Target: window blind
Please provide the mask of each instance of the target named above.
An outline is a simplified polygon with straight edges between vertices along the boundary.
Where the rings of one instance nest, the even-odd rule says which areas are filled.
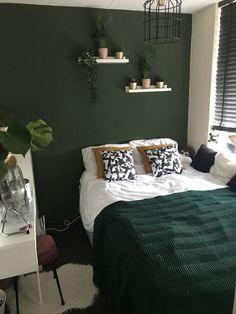
[[[216,97],[214,121],[212,128],[218,130],[229,131],[236,132],[236,1],[221,8],[220,30],[219,45],[217,66],[216,85]]]

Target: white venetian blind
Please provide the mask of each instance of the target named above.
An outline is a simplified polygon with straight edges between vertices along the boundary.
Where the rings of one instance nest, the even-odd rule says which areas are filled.
[[[216,97],[214,121],[212,128],[217,130],[230,131],[236,132],[236,2],[232,2],[228,4],[221,8],[220,32],[219,45],[217,66],[216,89]]]

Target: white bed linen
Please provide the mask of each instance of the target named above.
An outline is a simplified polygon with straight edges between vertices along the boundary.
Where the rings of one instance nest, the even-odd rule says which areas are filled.
[[[162,176],[158,178],[154,178],[151,174],[137,175],[137,180],[129,181],[124,181],[108,182],[103,179],[99,179],[92,173],[85,171],[82,176],[80,181],[81,185],[80,190],[80,212],[84,227],[89,232],[93,232],[94,221],[98,214],[107,206],[119,200],[130,201],[151,198],[156,196],[165,195],[192,190],[212,190],[226,187],[227,179],[216,177],[208,173],[199,172],[186,164],[186,168],[182,174],[174,174]]]

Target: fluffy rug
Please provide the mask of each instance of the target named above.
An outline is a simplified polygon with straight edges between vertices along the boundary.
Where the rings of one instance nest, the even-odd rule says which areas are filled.
[[[93,304],[95,298],[98,293],[98,290],[93,283],[92,276],[93,278],[93,268],[89,265],[66,264],[57,269],[59,280],[66,305],[62,306],[60,302],[60,298],[55,280],[52,272],[44,272],[40,273],[40,276],[44,314],[59,314],[73,308],[83,309]],[[29,314],[41,314],[40,310],[38,294],[37,278],[36,273],[24,276],[20,276],[19,281],[19,295],[20,313]],[[13,288],[6,290],[7,299],[10,309],[10,313],[16,313],[15,304],[15,292]]]

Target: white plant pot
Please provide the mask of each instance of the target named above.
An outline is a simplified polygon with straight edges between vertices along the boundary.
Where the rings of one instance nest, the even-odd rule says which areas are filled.
[[[98,49],[99,57],[99,58],[104,59],[106,59],[108,56],[108,48],[100,48]]]
[[[156,87],[159,88],[163,88],[164,86],[164,82],[162,81],[158,82],[156,82]]]
[[[116,57],[116,59],[123,59],[124,55],[124,52],[120,51],[117,51],[115,55]]]
[[[129,84],[129,88],[133,90],[135,90],[137,87],[137,82],[130,82]]]

